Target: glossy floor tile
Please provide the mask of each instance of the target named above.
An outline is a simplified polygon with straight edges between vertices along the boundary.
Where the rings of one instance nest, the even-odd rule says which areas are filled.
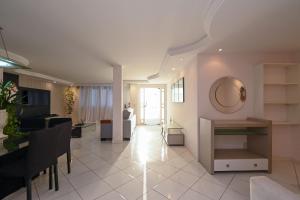
[[[83,129],[83,138],[72,139],[71,145],[72,151],[72,174],[67,174],[66,160],[65,156],[59,157],[59,176],[60,190],[57,192],[48,190],[48,175],[42,175],[33,181],[33,199],[42,200],[145,200],[165,200],[169,199],[192,200],[249,200],[249,180],[251,176],[266,175],[299,193],[299,186],[300,164],[287,161],[274,161],[274,169],[272,174],[259,173],[217,173],[213,175],[208,174],[201,164],[197,162],[187,148],[178,146],[174,147],[167,146],[162,139],[159,126],[141,126],[137,127],[134,135],[130,141],[124,141],[123,143],[113,144],[109,141],[101,142],[94,126]],[[24,188],[4,199],[14,200],[25,199],[26,194]]]

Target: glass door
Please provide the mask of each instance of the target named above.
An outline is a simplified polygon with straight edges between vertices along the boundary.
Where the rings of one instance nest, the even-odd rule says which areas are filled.
[[[162,100],[162,89],[158,88],[141,88],[140,92],[141,112],[140,114],[141,118],[141,122],[148,125],[153,125],[160,124],[162,120],[162,116],[164,116],[165,115],[161,112],[164,111],[164,107],[162,107],[162,103],[164,103]]]

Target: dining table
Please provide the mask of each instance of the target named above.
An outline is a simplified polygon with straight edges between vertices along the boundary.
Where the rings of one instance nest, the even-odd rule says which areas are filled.
[[[0,167],[16,160],[21,159],[25,156],[29,144],[25,136],[24,138],[19,144],[17,149],[12,150],[8,150],[4,147],[3,142],[4,138],[0,139]],[[24,182],[23,178],[13,177],[9,177],[1,176],[0,174],[0,199],[2,199],[12,193],[25,186],[25,182]]]

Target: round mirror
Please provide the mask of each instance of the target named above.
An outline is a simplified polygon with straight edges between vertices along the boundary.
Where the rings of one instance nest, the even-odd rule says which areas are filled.
[[[244,84],[239,80],[235,78],[231,77],[223,77],[215,81],[210,90],[210,100],[213,106],[219,111],[223,113],[232,113],[237,111],[242,108],[245,102],[246,98],[246,90]]]

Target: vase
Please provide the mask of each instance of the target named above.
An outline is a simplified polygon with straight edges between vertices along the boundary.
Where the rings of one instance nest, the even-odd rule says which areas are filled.
[[[7,137],[3,134],[3,130],[7,122],[7,118],[8,114],[7,114],[6,110],[2,110],[4,109],[0,110],[0,139],[5,138],[3,137]]]

